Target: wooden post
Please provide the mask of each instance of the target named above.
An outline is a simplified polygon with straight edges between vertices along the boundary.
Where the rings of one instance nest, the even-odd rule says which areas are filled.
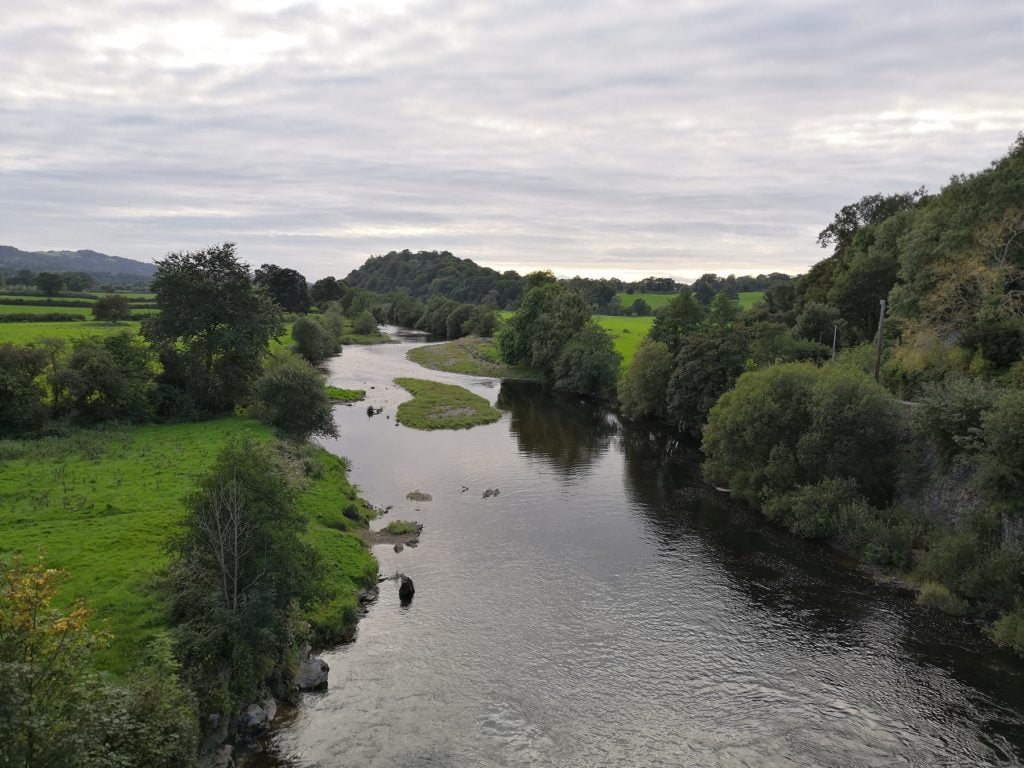
[[[884,323],[886,307],[886,299],[880,300],[880,314],[878,328],[877,348],[875,370],[875,377],[876,383],[880,381],[880,368],[883,345],[883,339]]]
[[[834,323],[834,332],[832,346],[832,353],[831,360],[833,363],[835,362],[837,341],[838,325]]]

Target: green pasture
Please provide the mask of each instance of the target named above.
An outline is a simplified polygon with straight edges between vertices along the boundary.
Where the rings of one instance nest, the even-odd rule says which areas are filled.
[[[628,307],[634,303],[637,299],[642,299],[654,310],[666,305],[678,294],[676,293],[635,293],[619,292],[616,295],[623,307]]]
[[[140,325],[139,321],[127,321],[115,323],[92,321],[80,321],[76,322],[0,323],[0,343],[30,344],[45,338],[56,338],[68,341],[94,335],[109,335],[127,330],[138,332]]]
[[[591,318],[601,327],[607,331],[612,338],[616,350],[623,358],[622,365],[627,368],[631,363],[637,347],[642,340],[646,337],[654,321],[654,317],[634,317],[595,315]]]
[[[756,291],[752,292],[741,292],[737,294],[740,305],[744,310],[752,308],[755,303],[763,298],[764,292],[762,291]]]
[[[167,561],[167,544],[184,515],[183,498],[193,489],[195,479],[206,471],[229,436],[245,432],[270,441],[271,431],[259,422],[234,417],[195,423],[81,430],[69,436],[20,441],[0,441],[0,558],[21,551],[29,559],[44,551],[49,565],[68,571],[60,596],[64,603],[82,597],[93,612],[95,624],[113,633],[112,643],[100,655],[100,666],[118,673],[127,671],[148,639],[163,626],[164,614],[153,580]],[[308,535],[327,560],[331,593],[313,615],[322,624],[336,623],[344,611],[354,615],[356,590],[375,576],[376,565],[355,534],[340,532],[353,525],[341,514],[346,504],[355,504],[365,516],[370,514],[347,481],[342,461],[320,449],[313,449],[312,457],[300,460],[315,466],[299,497],[299,505],[310,521]]]

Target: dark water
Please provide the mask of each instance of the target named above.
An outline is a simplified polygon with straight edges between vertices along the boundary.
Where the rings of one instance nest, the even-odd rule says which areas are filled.
[[[348,349],[332,365],[332,384],[365,387],[382,414],[368,419],[365,404],[337,409],[341,438],[327,446],[353,461],[352,479],[374,504],[395,506],[388,518],[414,519],[426,524],[420,547],[395,554],[390,547],[377,547],[382,573],[405,572],[416,581],[417,595],[409,607],[400,606],[394,581],[382,584],[381,598],[361,624],[357,641],[323,656],[332,667],[329,691],[308,696],[277,732],[275,744],[284,766],[955,766],[1018,765],[1024,750],[1024,663],[995,649],[974,630],[918,608],[908,599],[872,584],[832,552],[790,538],[728,504],[698,481],[694,447],[661,430],[625,425],[600,408],[537,387],[426,371],[405,360],[405,344]],[[394,409],[407,395],[390,382],[399,374],[458,382],[494,401],[506,414],[500,422],[466,431],[425,433],[394,425]],[[433,494],[433,502],[413,504],[404,497],[413,488]],[[497,498],[481,499],[483,489],[500,488]]]

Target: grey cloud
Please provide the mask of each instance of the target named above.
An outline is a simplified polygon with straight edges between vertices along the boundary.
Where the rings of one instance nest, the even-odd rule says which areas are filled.
[[[950,174],[979,169],[1004,152],[1023,123],[1022,10],[1017,2],[988,2],[979,10],[956,2],[862,3],[535,2],[479,3],[427,0],[390,15],[371,2],[341,10],[309,1],[258,13],[253,4],[97,2],[68,15],[52,3],[18,4],[0,38],[0,240],[26,248],[87,247],[143,259],[224,239],[237,240],[247,261],[287,263],[311,275],[344,274],[370,254],[403,247],[445,249],[496,266],[551,266],[561,273],[595,269],[695,276],[705,271],[801,271],[821,256],[813,238],[841,205],[870,193],[940,185]],[[219,24],[208,45],[167,37],[177,23]]]

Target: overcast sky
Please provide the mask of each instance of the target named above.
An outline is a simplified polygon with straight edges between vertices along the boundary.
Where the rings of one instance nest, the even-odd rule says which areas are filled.
[[[869,193],[940,187],[952,174],[979,170],[1004,153],[1024,124],[1024,4],[1019,0],[703,2],[688,0],[456,2],[452,0],[236,1],[0,0],[0,243],[28,250],[87,248],[148,261],[168,253],[233,239],[244,261],[295,267],[311,278],[346,274],[369,256],[393,249],[446,250],[500,269],[552,268],[561,275],[698,277],[701,273],[800,272],[824,255],[813,241],[838,208]]]

